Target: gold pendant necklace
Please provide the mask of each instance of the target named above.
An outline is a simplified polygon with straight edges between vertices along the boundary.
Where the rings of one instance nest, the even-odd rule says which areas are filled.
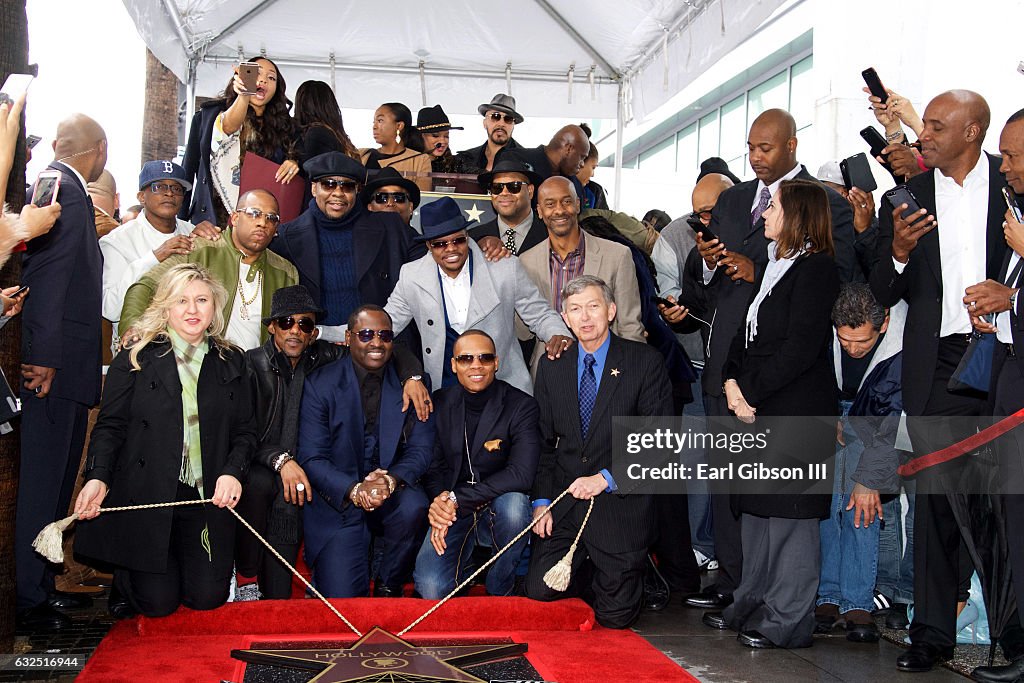
[[[255,290],[252,295],[247,301],[242,282],[241,271],[241,263],[240,265],[238,284],[238,290],[241,301],[240,315],[241,319],[247,321],[250,319],[249,310],[249,305],[253,304],[259,296],[262,288],[263,278],[263,272],[261,268],[257,273],[256,280],[257,282]]]

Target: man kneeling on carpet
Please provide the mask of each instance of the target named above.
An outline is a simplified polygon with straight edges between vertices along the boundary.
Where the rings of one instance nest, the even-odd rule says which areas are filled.
[[[374,596],[401,596],[403,585],[408,578],[424,531],[428,501],[418,482],[430,463],[434,445],[434,417],[421,422],[413,411],[403,412],[402,388],[392,359],[394,334],[390,317],[380,306],[364,304],[351,313],[345,334],[350,354],[313,372],[306,380],[300,413],[296,456],[314,490],[313,498],[303,509],[306,563],[312,568],[314,586],[327,597],[360,597],[368,595],[370,579],[369,551],[372,535],[384,549],[374,587]]]
[[[472,558],[476,545],[498,552],[531,522],[531,512],[528,494],[535,476],[540,453],[539,412],[534,398],[495,377],[500,362],[491,336],[480,330],[470,328],[456,338],[451,366],[459,385],[435,392],[437,435],[432,464],[423,478],[425,491],[432,499],[428,513],[430,529],[417,557],[414,577],[416,589],[424,599],[442,599],[474,570]],[[526,534],[488,568],[485,583],[487,594],[501,596],[512,593],[517,567],[529,538]]]
[[[193,263],[171,267],[160,280],[150,306],[133,324],[139,340],[115,357],[107,374],[99,416],[90,439],[84,486],[74,507],[81,520],[94,519],[101,505],[120,506],[209,499],[213,502],[107,514],[76,528],[75,552],[116,566],[114,584],[136,610],[147,616],[166,616],[182,605],[199,610],[212,609],[226,603],[232,571],[236,519],[226,508],[236,507],[256,444],[253,409],[241,351],[222,339],[227,291],[205,268]]]

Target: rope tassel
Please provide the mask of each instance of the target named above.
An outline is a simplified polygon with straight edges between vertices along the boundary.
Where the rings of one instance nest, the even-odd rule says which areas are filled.
[[[62,564],[64,559],[63,546],[63,532],[71,526],[77,519],[77,513],[68,517],[46,525],[39,533],[32,544],[33,549],[50,562],[57,564]]]
[[[565,556],[547,571],[543,577],[544,583],[555,591],[563,592],[567,590],[570,583],[573,558],[579,542],[593,509],[594,498],[591,498],[583,521],[574,541]]]

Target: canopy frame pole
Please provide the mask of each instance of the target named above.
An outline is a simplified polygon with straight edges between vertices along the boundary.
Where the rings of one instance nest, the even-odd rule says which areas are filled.
[[[277,0],[264,0],[248,11],[233,22],[214,35],[204,43],[204,48],[208,49],[214,46],[246,24],[257,16],[263,11],[277,2]]]
[[[621,79],[618,84],[616,115],[616,119],[614,171],[613,209],[618,212],[620,205],[622,178],[622,164],[624,137],[625,113],[625,79]]]
[[[610,78],[617,80],[620,74],[580,33],[546,0],[534,0],[557,24],[568,35],[598,63]]]

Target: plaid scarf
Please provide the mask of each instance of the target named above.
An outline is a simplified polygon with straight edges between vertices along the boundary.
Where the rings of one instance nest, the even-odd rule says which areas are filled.
[[[178,374],[182,387],[183,432],[182,461],[179,477],[180,482],[196,488],[203,497],[202,459],[197,396],[198,379],[204,359],[208,351],[208,343],[205,338],[198,346],[191,345],[172,330],[168,328],[168,334],[175,357]]]

